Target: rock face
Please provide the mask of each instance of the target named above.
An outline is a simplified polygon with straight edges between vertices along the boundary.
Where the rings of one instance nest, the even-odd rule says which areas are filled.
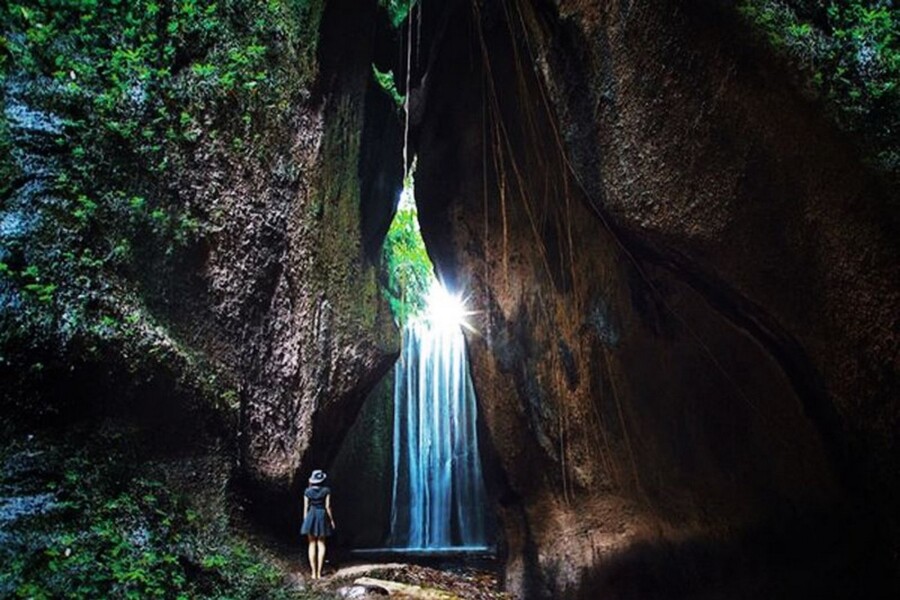
[[[381,16],[375,2],[361,8],[341,2],[290,5],[212,7],[204,13],[212,39],[175,56],[164,91],[193,87],[199,96],[212,86],[194,80],[205,69],[225,68],[214,60],[250,60],[262,51],[257,44],[246,51],[227,24],[242,14],[253,15],[255,29],[267,25],[265,75],[214,104],[180,106],[182,122],[198,121],[180,146],[167,146],[163,167],[129,162],[141,141],[109,136],[109,145],[88,150],[128,186],[148,189],[131,206],[160,206],[151,219],[164,220],[169,206],[186,207],[203,219],[197,239],[169,251],[152,247],[157,239],[138,231],[133,242],[137,269],[96,261],[89,291],[81,291],[79,280],[58,282],[41,301],[29,300],[25,265],[52,265],[61,255],[92,256],[79,246],[86,238],[99,247],[134,233],[117,223],[97,225],[66,238],[54,224],[87,219],[84,211],[69,216],[57,182],[73,178],[64,115],[55,114],[65,88],[44,74],[13,71],[5,81],[2,98],[20,177],[13,182],[0,210],[0,259],[4,268],[0,282],[0,378],[4,383],[3,404],[28,405],[15,397],[28,384],[42,405],[54,406],[65,420],[114,413],[121,416],[151,415],[155,423],[188,419],[182,407],[191,405],[202,420],[213,414],[230,452],[235,448],[245,490],[261,513],[271,515],[294,540],[299,511],[297,493],[310,469],[331,459],[367,393],[392,364],[400,339],[377,283],[378,254],[402,177],[399,125],[394,106],[373,81],[371,68]],[[238,98],[262,96],[254,88],[272,80],[284,87],[271,93],[281,102],[243,113]],[[46,329],[14,331],[21,306],[36,306],[45,313]],[[101,324],[77,330],[70,306],[79,302]],[[144,17],[153,31],[166,29],[166,11]],[[96,180],[85,194],[99,199],[109,182]],[[312,51],[314,77],[305,71],[307,47],[315,48],[318,34],[318,55]],[[41,368],[43,380],[27,374],[32,361]],[[138,105],[133,110],[137,120],[150,110]],[[247,139],[233,133],[252,123]],[[256,31],[239,22],[238,32]],[[277,18],[307,20],[279,24]],[[93,202],[96,212],[112,210]],[[35,223],[46,225],[43,239]]]
[[[388,215],[400,177],[400,163],[396,131],[390,129],[391,106],[372,81],[370,62],[373,51],[375,8],[350,15],[330,5],[323,18],[321,109],[308,121],[299,123],[293,133],[291,167],[302,174],[299,188],[275,210],[263,209],[259,219],[247,214],[259,241],[251,246],[262,250],[249,272],[267,274],[267,279],[249,286],[233,277],[235,261],[244,260],[246,249],[229,243],[216,261],[235,288],[229,296],[240,296],[243,288],[255,295],[268,294],[245,304],[261,311],[247,340],[246,385],[242,407],[243,472],[255,483],[294,495],[305,483],[306,473],[333,456],[368,392],[389,368],[397,354],[399,338],[388,308],[377,287],[376,264],[364,251],[361,200],[362,188],[384,205]],[[239,217],[229,224],[232,233],[224,238],[245,244],[248,228]],[[362,161],[360,143],[365,137],[372,146],[384,144],[385,152]],[[374,122],[365,121],[366,101],[385,108],[385,114],[370,114]],[[384,129],[386,120],[391,137],[384,139],[370,131]],[[378,176],[383,182],[380,187],[365,178]],[[278,257],[270,254],[273,247],[280,250]]]
[[[898,467],[895,436],[900,419],[897,373],[898,256],[896,222],[887,215],[889,193],[867,174],[851,151],[779,77],[765,54],[746,45],[728,10],[696,2],[607,3],[589,2],[449,6],[442,17],[446,32],[429,61],[427,107],[417,132],[417,191],[424,238],[442,276],[469,296],[475,332],[469,336],[473,373],[480,400],[491,480],[503,524],[508,588],[525,597],[841,597],[861,589],[877,590],[896,572]]]
[[[339,526],[328,551],[343,549],[384,548],[388,543],[391,527],[393,484],[393,373],[389,373],[376,386],[367,398],[354,423],[345,436],[341,448],[331,464],[328,476],[333,492],[332,507]]]

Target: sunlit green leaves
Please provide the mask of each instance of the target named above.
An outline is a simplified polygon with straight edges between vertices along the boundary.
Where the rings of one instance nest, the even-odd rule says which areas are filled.
[[[383,249],[383,261],[388,272],[388,282],[386,293],[393,313],[399,324],[403,324],[425,310],[425,300],[427,293],[435,279],[433,266],[428,255],[420,231],[415,207],[401,207],[397,211],[386,238]]]
[[[374,77],[380,88],[391,97],[394,102],[398,107],[402,107],[405,102],[405,96],[400,94],[397,88],[393,73],[392,71],[382,72],[373,63],[372,67]]]
[[[390,20],[393,27],[399,27],[401,23],[405,20],[412,8],[417,2],[417,0],[379,0],[379,5],[387,11]]]
[[[771,45],[806,71],[818,95],[827,102],[836,121],[843,128],[860,134],[863,142],[869,146],[865,151],[877,166],[900,177],[900,39],[900,14],[892,3],[884,0],[827,0],[823,2],[804,0],[740,0],[739,9],[766,37]]]

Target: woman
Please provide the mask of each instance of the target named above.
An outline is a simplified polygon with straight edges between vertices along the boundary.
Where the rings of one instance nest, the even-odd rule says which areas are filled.
[[[304,518],[300,533],[308,536],[309,543],[308,550],[308,556],[312,574],[312,579],[320,579],[326,549],[324,540],[334,532],[335,525],[330,506],[330,488],[322,485],[326,478],[325,472],[321,470],[314,470],[309,480],[309,486],[304,493]]]

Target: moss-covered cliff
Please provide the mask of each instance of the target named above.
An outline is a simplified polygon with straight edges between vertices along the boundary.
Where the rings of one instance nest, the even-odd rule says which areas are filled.
[[[3,199],[3,366],[6,377],[21,377],[13,390],[41,389],[46,380],[58,380],[57,363],[121,360],[121,368],[146,371],[158,368],[232,413],[237,405],[236,359],[204,350],[229,338],[211,304],[211,278],[203,272],[234,204],[257,197],[260,204],[296,189],[299,174],[277,174],[284,151],[275,144],[295,120],[316,76],[316,44],[322,4],[270,3],[265,6],[143,2],[59,3],[10,3],[4,6],[3,93],[4,170],[11,173]]]
[[[215,461],[217,475],[210,480],[217,524],[227,523],[232,504],[224,495],[238,478],[244,484],[236,498],[274,520],[283,534],[296,541],[297,503],[294,496],[300,471],[331,456],[367,392],[389,367],[399,339],[377,285],[377,260],[367,255],[367,245],[378,248],[387,226],[362,224],[367,210],[386,222],[400,181],[398,120],[392,106],[384,110],[370,71],[379,23],[388,21],[374,2],[359,7],[316,0],[201,2],[140,1],[58,2],[6,2],[0,10],[0,103],[0,379],[2,412],[9,441],[33,432],[64,454],[78,441],[68,430],[76,426],[86,439],[105,429],[144,439],[136,456],[110,455],[129,464],[77,475],[98,489],[81,519],[53,521],[52,535],[67,535],[65,528],[124,527],[117,517],[104,521],[103,503],[121,493],[136,494],[138,505],[127,510],[146,514],[152,543],[143,550],[164,553],[180,584],[158,591],[159,579],[124,581],[122,572],[96,581],[96,593],[252,595],[260,591],[226,579],[203,587],[208,568],[223,573],[242,564],[233,554],[189,558],[129,478],[149,478],[172,491],[171,503],[197,495],[187,477],[160,478],[156,465]],[[27,558],[2,588],[57,595],[63,576],[39,583],[49,563]],[[375,146],[387,134],[393,135],[377,154],[361,152],[362,139]],[[84,564],[60,559],[53,566],[71,574]],[[88,464],[104,453],[90,443],[84,449]],[[229,527],[216,527],[202,535],[225,536]],[[64,485],[51,502],[66,501]],[[49,471],[70,468],[51,461]],[[136,553],[134,567],[148,555]],[[26,551],[44,552],[39,543]]]
[[[892,0],[742,0],[735,3],[742,18],[751,25],[749,34],[772,49],[784,61],[781,69],[793,79],[793,84],[808,97],[819,102],[824,111],[852,140],[868,165],[881,172],[896,185],[900,182],[900,150],[897,133],[900,128],[900,15]]]

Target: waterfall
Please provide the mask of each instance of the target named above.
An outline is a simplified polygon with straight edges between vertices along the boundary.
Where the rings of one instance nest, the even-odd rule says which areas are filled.
[[[401,356],[395,368],[394,407],[394,474],[391,525],[391,546],[395,548],[430,550],[467,548],[482,549],[487,547],[486,496],[478,448],[475,395],[467,364],[464,337],[459,325],[419,319],[404,328]]]

